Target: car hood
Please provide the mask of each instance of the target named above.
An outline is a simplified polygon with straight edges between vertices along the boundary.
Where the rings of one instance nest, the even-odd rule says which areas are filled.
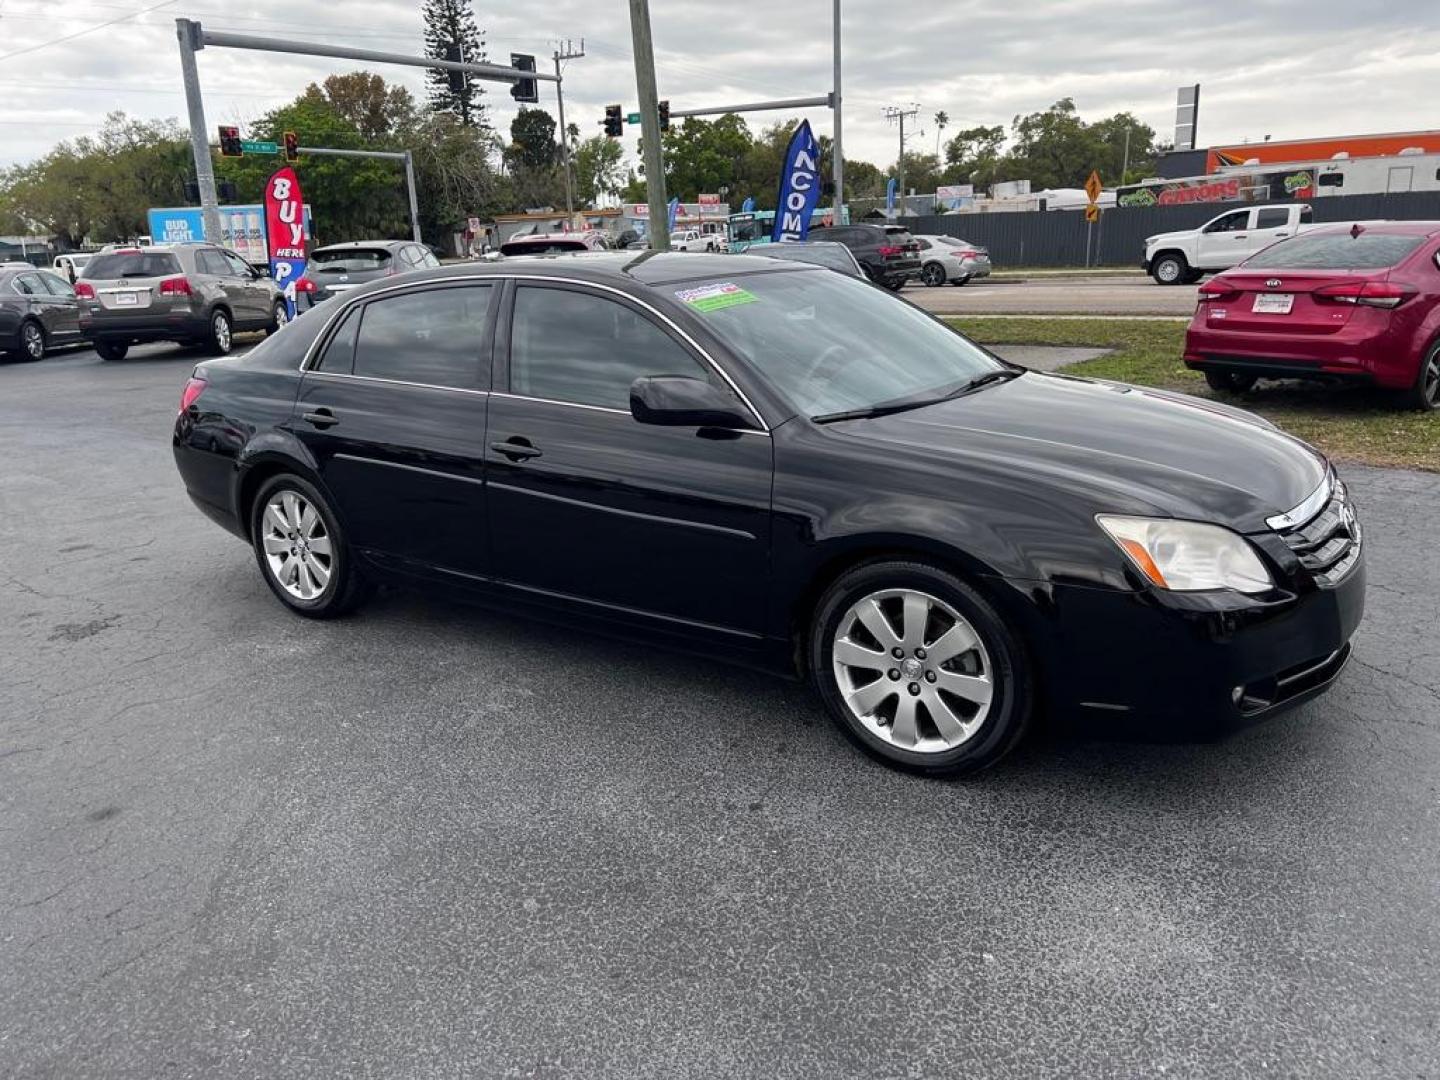
[[[1214,402],[1161,391],[1069,376],[1031,373],[947,402],[887,416],[836,424],[847,434],[909,447],[915,452],[950,456],[963,478],[966,460],[981,468],[1026,474],[1090,500],[1095,512],[1154,514],[1221,523],[1246,533],[1266,530],[1265,518],[1295,508],[1323,482],[1328,466],[1318,452],[1253,415]]]

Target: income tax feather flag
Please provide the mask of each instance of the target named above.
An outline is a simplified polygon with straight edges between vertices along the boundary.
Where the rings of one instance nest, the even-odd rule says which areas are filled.
[[[811,217],[820,196],[820,149],[807,121],[802,121],[792,137],[784,158],[772,242],[793,241],[804,241],[808,233]]]

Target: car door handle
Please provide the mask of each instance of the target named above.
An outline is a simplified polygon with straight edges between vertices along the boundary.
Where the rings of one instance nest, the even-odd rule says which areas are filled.
[[[1247,234],[1238,234],[1234,237],[1237,241],[1249,239]]]
[[[1277,231],[1275,235],[1278,237],[1284,237],[1289,235],[1288,231]]]
[[[313,411],[304,413],[303,418],[308,422],[318,428],[326,428],[339,423],[338,419],[327,407],[320,407]]]
[[[520,436],[516,436],[504,441],[498,441],[491,444],[491,449],[503,455],[513,462],[517,462],[531,458],[541,456],[541,450],[533,446],[528,440]]]

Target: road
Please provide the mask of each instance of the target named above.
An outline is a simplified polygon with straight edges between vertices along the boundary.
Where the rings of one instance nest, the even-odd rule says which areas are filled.
[[[917,283],[905,286],[902,296],[937,314],[1047,314],[1157,316],[1189,317],[1195,310],[1197,286],[1160,286],[1147,277],[1136,275],[1129,277],[1073,278],[1052,279],[1039,277],[1021,281],[1002,279],[983,279],[962,287],[946,286],[931,288]]]
[[[248,550],[190,507],[171,464],[167,434],[193,355],[158,346],[106,365],[87,352],[0,369],[0,1077],[141,1078],[205,1076],[562,1077],[1434,1077],[1440,1074],[1440,799],[1440,648],[1433,633],[1440,592],[1431,554],[1440,523],[1440,478],[1411,473],[1347,469],[1367,522],[1372,598],[1350,670],[1324,700],[1216,746],[1132,746],[1044,734],[981,779],[947,784],[892,773],[854,752],[803,688],[741,670],[393,591],[342,622],[313,623],[285,614],[264,588]]]

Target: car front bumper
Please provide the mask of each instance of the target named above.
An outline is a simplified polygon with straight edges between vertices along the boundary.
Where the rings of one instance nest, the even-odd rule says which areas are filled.
[[[1352,569],[1333,587],[1312,587],[1302,594],[1276,593],[1274,599],[1245,597],[1231,592],[1166,594],[1153,590],[1130,592],[1086,586],[1050,586],[1044,598],[1029,597],[1027,618],[1041,647],[1038,661],[1047,700],[1057,718],[1085,732],[1154,741],[1206,740],[1260,722],[1325,692],[1349,660],[1351,640],[1364,614],[1366,579],[1363,551]]]

